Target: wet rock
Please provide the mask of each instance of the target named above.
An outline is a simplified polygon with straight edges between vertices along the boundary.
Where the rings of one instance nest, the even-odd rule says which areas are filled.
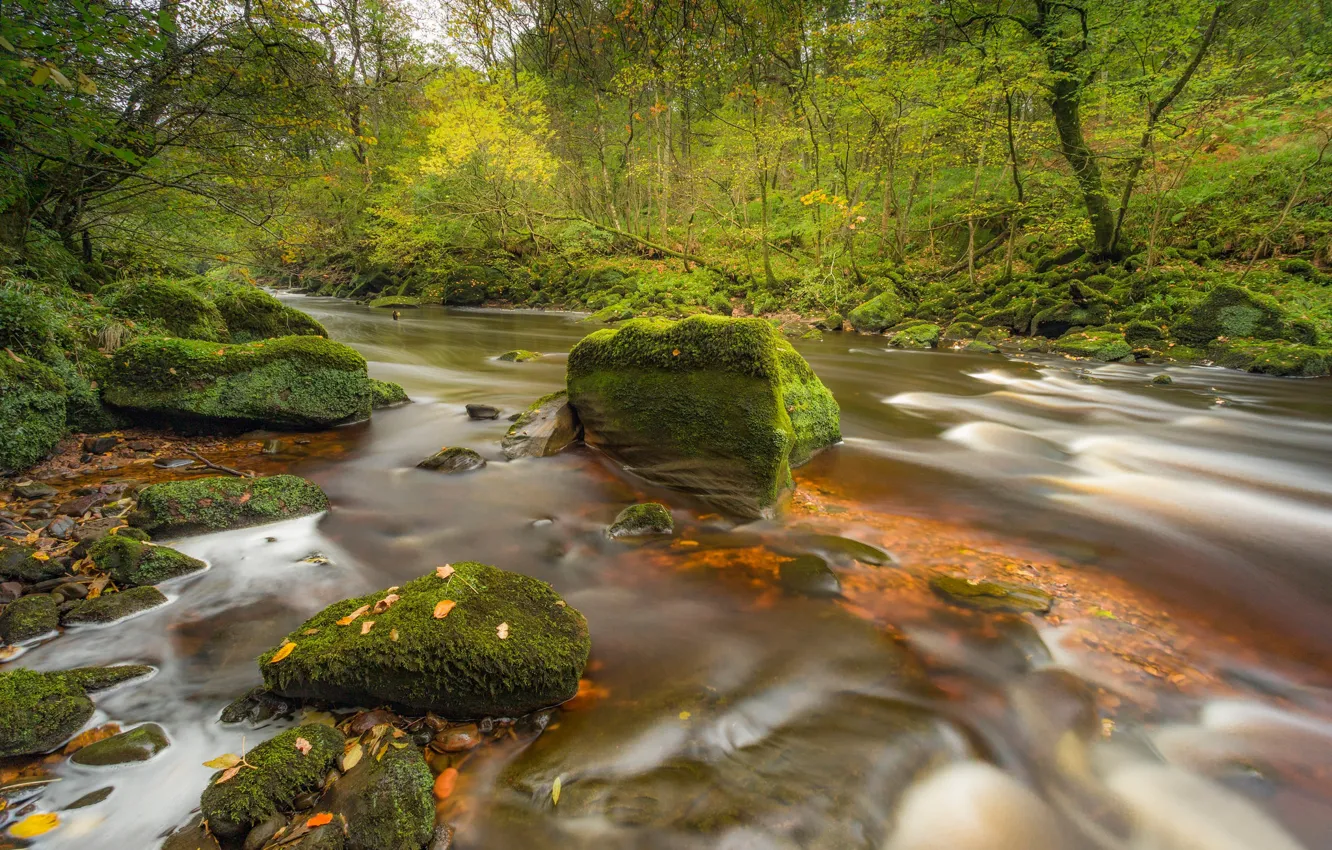
[[[124,520],[117,517],[105,517],[97,519],[91,519],[77,526],[70,536],[80,544],[75,550],[75,554],[79,556],[86,555],[89,546],[109,534],[115,529],[118,535],[128,532],[137,539],[147,539],[147,534],[137,529],[130,529],[124,525]]]
[[[299,794],[319,788],[336,759],[343,752],[344,738],[335,728],[318,724],[307,724],[286,731],[257,746],[246,755],[246,760],[254,768],[243,768],[227,782],[219,784],[223,771],[216,773],[201,796],[201,810],[213,833],[225,840],[240,840],[255,826],[284,809],[288,809]],[[307,754],[296,746],[297,739],[303,739],[311,745]]]
[[[0,672],[0,757],[46,753],[61,745],[78,731],[93,714],[93,703],[85,693],[140,675],[144,668],[127,666],[106,668],[84,668],[55,672],[39,672],[21,668]]]
[[[132,588],[114,593],[105,593],[94,599],[82,601],[62,617],[63,625],[109,624],[148,610],[166,603],[168,599],[152,585]]]
[[[426,850],[450,850],[453,846],[455,830],[451,825],[446,823],[436,826]]]
[[[519,349],[506,352],[498,356],[497,360],[508,362],[526,362],[537,359],[541,357],[541,353]]]
[[[582,436],[582,427],[564,390],[540,398],[519,415],[502,440],[502,449],[506,457],[511,460],[524,457],[546,457],[557,453]]]
[[[585,429],[585,440],[648,481],[695,494],[727,513],[749,518],[771,514],[783,492],[793,485],[790,469],[807,461],[815,452],[840,440],[839,411],[835,400],[795,349],[767,321],[699,315],[681,321],[633,320],[616,329],[600,329],[579,342],[569,355],[568,376],[569,399]]]
[[[196,462],[193,458],[181,457],[179,458],[166,458],[155,460],[152,466],[165,469],[181,469],[194,466]]]
[[[164,729],[159,724],[149,723],[82,747],[71,757],[71,761],[82,765],[107,766],[146,761],[170,745]]]
[[[7,582],[0,582],[0,604],[6,604],[15,600],[23,595],[23,585],[18,582]]]
[[[371,378],[370,382],[372,394],[372,409],[377,410],[399,406],[411,403],[411,399],[407,395],[403,387],[395,383],[378,380]]]
[[[434,801],[432,795],[433,776],[419,749],[394,740],[386,740],[379,745],[382,749],[370,757],[364,757],[329,790],[321,802],[321,808],[345,819],[347,846],[356,850],[418,850],[431,838],[435,824]]]
[[[12,490],[13,495],[17,498],[32,500],[47,499],[56,496],[58,492],[54,487],[40,482],[31,482],[17,485]]]
[[[972,340],[963,347],[964,351],[975,353],[991,353],[989,354],[999,353],[999,349],[993,345],[977,340]]]
[[[88,793],[80,797],[63,807],[63,810],[75,810],[92,806],[97,804],[105,800],[111,795],[114,790],[113,786],[106,786]]]
[[[335,603],[294,630],[285,641],[296,645],[274,664],[278,646],[262,655],[258,661],[267,688],[278,694],[344,706],[385,705],[414,712],[433,711],[446,717],[516,716],[572,698],[591,649],[585,619],[542,581],[474,562],[453,563],[454,572],[443,578],[436,572],[410,582],[390,594],[384,591]]]
[[[75,520],[69,516],[63,516],[55,518],[47,527],[46,530],[48,535],[57,539],[64,540],[69,539],[77,526]]]
[[[156,448],[156,444],[152,441],[142,440],[140,441],[132,441],[128,444],[130,449],[137,452],[151,452]]]
[[[823,559],[813,555],[804,555],[782,563],[779,567],[779,580],[782,587],[787,593],[815,598],[824,598],[840,596],[841,591],[840,582]]]
[[[86,598],[89,592],[88,587],[80,582],[67,582],[56,587],[52,592],[53,597],[58,597],[63,601],[80,600]]]
[[[1053,597],[1039,588],[1005,582],[940,575],[930,579],[930,586],[937,594],[955,604],[984,611],[1006,611],[1016,613],[1045,613],[1052,607]]]
[[[179,536],[265,524],[319,512],[328,509],[328,497],[312,482],[291,474],[259,478],[214,477],[150,485],[140,493],[136,509],[130,516],[130,524],[153,534]]]
[[[848,562],[856,561],[873,566],[887,566],[893,563],[891,556],[885,552],[871,545],[855,539],[834,535],[812,534],[797,536],[794,540],[795,546],[814,550],[820,554],[837,561]],[[779,540],[773,547],[785,553],[798,554],[803,553],[791,551],[792,547],[785,545]]]
[[[262,850],[276,834],[280,830],[288,824],[288,820],[286,816],[280,813],[275,813],[257,825],[248,832],[241,850]]]
[[[285,445],[284,441],[277,439],[271,439],[266,441],[261,451],[262,454],[271,455],[278,454],[285,450]]]
[[[166,838],[160,850],[222,850],[217,840],[204,824],[202,815],[195,815],[188,824],[174,831]]]
[[[346,850],[349,844],[340,824],[330,823],[313,829],[297,838],[292,842],[283,844],[280,850]]]
[[[95,692],[104,690],[123,683],[149,675],[155,669],[147,665],[114,665],[102,667],[91,667],[71,668],[58,674],[75,683],[86,692]]]
[[[498,419],[501,412],[499,408],[485,404],[470,403],[465,405],[468,418],[474,420],[491,420]]]
[[[382,709],[361,712],[353,717],[347,724],[346,730],[349,734],[358,736],[367,732],[380,725],[397,725],[401,724],[401,718],[392,712]]]
[[[471,723],[446,729],[436,734],[432,743],[432,748],[445,753],[460,752],[474,748],[482,741],[477,724]]]
[[[614,538],[664,534],[669,535],[674,531],[673,519],[668,509],[659,503],[644,503],[630,506],[622,510],[617,516],[607,532],[610,537]]]
[[[62,503],[57,510],[59,514],[76,517],[82,516],[106,501],[105,497],[99,493],[87,495]]]
[[[120,437],[113,435],[102,435],[104,436],[90,437],[84,439],[82,446],[84,451],[93,454],[104,454],[110,452],[120,444]]]
[[[38,550],[17,544],[9,545],[0,544],[0,578],[32,584],[53,579],[64,575],[66,571],[62,564],[36,557]]]
[[[1168,374],[1163,373],[1154,376],[1151,380],[1152,384],[1160,386],[1170,385],[1173,384],[1173,378]]]
[[[201,570],[207,566],[204,562],[167,547],[146,543],[116,534],[103,537],[90,547],[89,555],[99,569],[109,573],[116,585],[123,587],[153,585]]]
[[[298,702],[274,695],[263,686],[256,686],[224,708],[219,717],[221,723],[233,723],[248,722],[259,724],[275,718],[292,714],[298,706]]]
[[[480,454],[470,448],[460,447],[446,447],[417,464],[418,468],[448,473],[458,473],[474,471],[482,468],[486,465],[486,461]]]
[[[56,599],[52,595],[41,593],[22,597],[8,604],[0,614],[0,641],[9,644],[17,644],[43,636],[58,629],[59,623]]]

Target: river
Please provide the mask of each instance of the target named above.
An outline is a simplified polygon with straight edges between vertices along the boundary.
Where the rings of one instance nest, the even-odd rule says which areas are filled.
[[[26,653],[22,663],[42,670],[97,663],[152,663],[155,677],[98,698],[99,720],[162,723],[173,745],[148,763],[112,769],[63,764],[41,804],[49,810],[111,785],[106,801],[62,813],[62,827],[37,841],[38,848],[146,848],[188,817],[212,771],[201,762],[269,738],[282,724],[250,730],[216,723],[221,707],[259,681],[254,658],[326,603],[401,583],[447,562],[474,559],[545,579],[588,618],[594,644],[587,685],[576,703],[469,757],[443,815],[457,825],[456,848],[858,848],[978,850],[1103,847],[1154,850],[1332,847],[1332,390],[1332,382],[1269,379],[1225,371],[888,349],[881,338],[832,333],[796,344],[841,404],[844,441],[797,472],[798,494],[781,518],[737,528],[676,494],[647,487],[583,446],[551,458],[505,463],[498,446],[508,421],[469,422],[462,405],[482,401],[512,413],[562,384],[567,352],[591,327],[571,315],[425,308],[392,316],[344,301],[291,297],[368,360],[372,376],[401,383],[415,401],[304,447],[290,442],[277,461],[322,485],[335,507],[325,516],[179,541],[179,549],[209,562],[208,571],[165,585],[171,604],[109,628],[76,630]],[[1047,618],[979,614],[946,605],[924,582],[936,570],[1030,579],[1057,597]],[[608,541],[601,531],[625,504],[659,499],[675,511],[676,538],[638,546]],[[845,590],[840,600],[784,594],[775,577],[784,557],[811,549],[828,557]],[[416,461],[449,444],[474,447],[491,461],[481,472],[453,477],[413,469]],[[886,549],[896,563],[876,566],[840,558],[817,541],[832,533]],[[546,353],[532,363],[500,363],[494,355],[518,347]]]

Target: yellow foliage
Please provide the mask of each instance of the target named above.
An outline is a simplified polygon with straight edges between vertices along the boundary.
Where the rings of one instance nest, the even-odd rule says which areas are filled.
[[[468,166],[479,169],[484,177],[547,185],[553,178],[558,164],[547,146],[552,134],[543,100],[543,86],[534,78],[521,74],[516,85],[507,75],[493,81],[470,69],[456,69],[431,85],[426,94],[434,108],[425,118],[432,129],[428,137],[429,152],[420,165],[423,172],[447,177]]]

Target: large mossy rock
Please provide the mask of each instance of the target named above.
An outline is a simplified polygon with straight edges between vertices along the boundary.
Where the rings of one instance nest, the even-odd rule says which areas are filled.
[[[293,475],[280,475],[263,478],[247,479],[222,476],[151,485],[140,493],[135,511],[130,515],[130,524],[158,536],[182,536],[264,524],[298,517],[326,510],[329,505],[328,498],[318,486],[307,480]]]
[[[93,704],[86,694],[151,672],[150,668],[139,666],[83,668],[58,672],[39,672],[21,668],[0,672],[0,757],[30,755],[49,752],[74,735],[93,714]]]
[[[584,428],[584,439],[651,482],[693,493],[731,514],[750,517],[768,514],[791,482],[790,469],[808,460],[817,451],[840,440],[839,409],[831,394],[787,340],[763,320],[699,316],[677,322],[643,319],[595,332],[576,345],[568,358],[569,398]]]
[[[165,604],[169,600],[153,586],[131,587],[114,593],[104,593],[94,598],[78,602],[63,614],[62,621],[63,625],[103,625],[113,623]]]
[[[109,404],[143,416],[186,420],[210,424],[300,429],[321,428],[370,416],[374,394],[363,357],[347,346],[317,336],[295,336],[245,344],[225,345],[166,338],[143,338],[123,346],[113,355],[102,398]]]
[[[227,324],[218,308],[201,294],[184,284],[167,280],[148,280],[122,284],[102,291],[98,296],[114,315],[153,325],[160,325],[167,333],[179,338],[217,342],[227,342],[229,337]]]
[[[559,391],[540,398],[525,410],[509,428],[502,440],[502,450],[506,457],[511,460],[523,457],[544,457],[556,454],[581,437],[582,433],[581,425],[570,404],[567,391]]]
[[[1209,353],[1218,365],[1245,370],[1250,372],[1285,377],[1314,377],[1327,375],[1332,368],[1332,349],[1276,340],[1264,341],[1241,339],[1215,344],[1209,348]]]
[[[435,813],[432,792],[433,776],[420,750],[413,746],[397,747],[388,742],[379,758],[363,758],[333,785],[319,805],[320,809],[342,817],[347,825],[346,847],[352,850],[421,850],[434,831]]]
[[[319,724],[308,724],[288,730],[257,746],[246,755],[246,762],[254,767],[244,767],[225,783],[218,783],[223,773],[219,770],[201,796],[201,810],[213,833],[224,839],[236,839],[244,836],[251,827],[282,810],[289,810],[297,795],[319,789],[338,756],[343,754],[344,736],[332,727]],[[310,745],[307,753],[297,746],[297,739],[302,739]]]
[[[1266,340],[1289,338],[1289,329],[1277,300],[1230,283],[1223,283],[1214,287],[1204,298],[1173,325],[1171,334],[1180,341],[1196,345],[1204,344],[1221,337],[1231,339],[1247,337]]]
[[[307,314],[284,304],[276,298],[256,286],[235,284],[219,288],[213,295],[213,303],[224,320],[232,342],[241,343],[291,336],[327,336],[327,331],[319,322]]]
[[[127,536],[107,535],[94,543],[89,549],[89,555],[100,570],[107,572],[118,586],[124,587],[129,586],[153,585],[204,569],[205,563],[168,547],[142,542]]]
[[[66,415],[66,388],[56,373],[46,366],[28,359],[18,362],[4,352],[0,352],[0,474],[20,471],[40,461],[53,450],[65,431]]]
[[[857,331],[863,333],[879,333],[901,322],[905,314],[906,306],[899,296],[893,291],[886,291],[852,310],[847,317],[852,327]]]
[[[22,597],[9,603],[0,613],[0,643],[9,644],[18,644],[50,633],[58,629],[59,623],[58,607],[55,597],[49,594],[41,593]]]
[[[565,604],[546,582],[483,564],[466,562],[452,565],[453,572],[442,578],[438,571],[412,581],[393,592],[379,592],[333,604],[291,632],[284,644],[267,652],[258,659],[266,686],[276,694],[349,706],[387,705],[416,712],[432,711],[450,719],[519,715],[568,700],[575,694],[591,645],[584,616]],[[273,664],[279,651],[286,654]]]
[[[1113,331],[1074,331],[1060,338],[1055,342],[1055,351],[1078,357],[1085,357],[1107,362],[1118,360],[1128,357],[1132,354],[1132,347],[1126,340],[1123,334]]]

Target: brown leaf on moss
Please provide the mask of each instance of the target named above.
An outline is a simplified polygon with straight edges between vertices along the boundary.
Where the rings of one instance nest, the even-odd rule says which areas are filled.
[[[440,601],[434,608],[433,617],[436,619],[444,619],[455,608],[457,603],[452,600],[445,599]]]

